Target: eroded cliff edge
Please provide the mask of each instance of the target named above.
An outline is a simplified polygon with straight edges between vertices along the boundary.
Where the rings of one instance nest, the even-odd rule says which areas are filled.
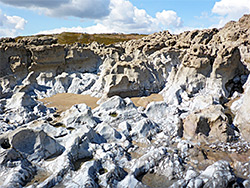
[[[7,179],[0,179],[4,186],[23,186],[34,179],[36,175],[42,172],[44,179],[32,184],[38,187],[49,187],[59,184],[66,186],[114,187],[143,186],[150,185],[142,176],[150,172],[164,179],[165,186],[208,187],[225,187],[233,185],[248,187],[250,175],[248,152],[250,127],[249,111],[250,85],[249,75],[250,65],[250,15],[245,15],[237,22],[230,22],[220,29],[196,30],[173,35],[166,31],[150,35],[141,39],[109,45],[103,45],[98,43],[66,45],[58,44],[54,37],[30,37],[16,41],[10,38],[0,39],[0,120],[1,166],[3,177],[9,175]],[[53,108],[48,108],[38,100],[58,93],[72,93],[100,97],[100,106],[91,110],[86,105],[80,104],[73,107],[59,116]],[[139,96],[146,96],[152,93],[159,93],[164,97],[164,101],[151,103],[145,108],[136,108],[128,97]],[[76,166],[82,159],[81,166]]]

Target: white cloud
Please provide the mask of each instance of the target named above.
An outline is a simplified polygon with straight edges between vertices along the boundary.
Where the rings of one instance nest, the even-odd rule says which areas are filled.
[[[108,15],[110,11],[109,8],[110,0],[0,0],[0,2],[14,6],[18,7],[22,7],[29,8],[36,11],[40,11],[40,13],[44,13],[49,16],[60,17],[65,17],[72,16],[82,18],[90,18],[94,19],[101,18]]]
[[[117,32],[125,32],[123,33],[132,32],[141,32],[139,31],[149,32],[152,30],[151,26],[157,24],[155,23],[154,22],[154,18],[153,18],[147,14],[145,10],[136,8],[137,7],[133,6],[131,2],[124,0],[111,0],[110,8],[111,10],[110,14],[105,19],[98,21],[96,21],[106,27],[110,28],[110,30],[114,30]]]
[[[85,33],[113,33],[116,31],[113,31],[104,26],[105,25],[100,24],[96,24],[96,25],[84,28],[80,26],[68,28],[64,27],[58,28],[55,29],[42,31],[36,34],[53,34],[51,33],[55,34],[64,32],[68,32]]]
[[[9,16],[5,14],[2,14],[1,9],[0,11],[0,37],[11,36],[15,36],[17,35],[19,30],[24,30],[25,26],[27,23],[27,21],[25,19],[18,16]]]
[[[182,24],[181,18],[177,16],[177,13],[171,10],[166,11],[166,10],[161,11],[163,12],[157,12],[156,15],[157,20],[164,25],[169,26],[180,27]]]
[[[6,16],[7,20],[7,25],[10,25],[11,28],[11,26],[15,28],[13,29],[20,30],[24,30],[24,28],[27,22],[25,19],[18,16]]]
[[[40,32],[45,34],[52,33],[58,33],[66,31],[76,32],[99,33],[110,33],[114,32],[129,33],[150,33],[155,32],[161,30],[165,30],[167,29],[173,31],[180,28],[182,24],[181,18],[177,16],[177,13],[171,10],[159,12],[156,13],[155,17],[150,16],[144,9],[139,9],[133,5],[130,1],[126,0],[110,0],[110,8],[109,6],[110,11],[109,15],[101,19],[96,19],[95,21],[96,25],[84,28],[80,27],[66,28],[61,28],[48,31],[44,31]]]
[[[238,20],[244,14],[250,13],[250,4],[249,0],[221,0],[218,2],[216,2],[212,10],[213,13],[220,15],[219,22],[218,26],[220,27],[224,26],[224,24],[231,20]]]
[[[133,5],[130,1],[124,0],[111,0],[111,4],[110,5],[111,11],[108,17],[104,18],[106,19],[97,22],[117,32],[131,33],[132,32],[149,33],[157,31],[163,29],[172,29],[181,25],[181,20],[174,11],[165,11],[156,13],[156,17],[153,17],[147,14],[147,12],[143,9],[139,9]]]

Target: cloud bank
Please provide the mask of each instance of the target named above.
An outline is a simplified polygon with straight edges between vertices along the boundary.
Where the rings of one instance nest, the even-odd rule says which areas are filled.
[[[109,8],[110,0],[0,0],[0,2],[2,2],[6,4],[14,6],[19,7],[29,8],[33,10],[37,10],[49,16],[60,17],[65,17],[72,16],[82,18],[90,18],[92,19],[101,18],[108,15],[110,11]]]
[[[16,36],[20,30],[24,30],[25,26],[27,23],[27,21],[25,19],[18,16],[9,16],[5,14],[2,14],[2,12],[0,9],[0,37],[9,36]]]
[[[110,0],[109,9],[110,11],[108,16],[99,19],[95,19],[95,25],[89,27],[83,28],[79,26],[70,28],[60,28],[52,30],[39,32],[44,34],[53,33],[59,33],[64,31],[75,32],[100,33],[110,33],[114,32],[129,33],[150,33],[162,30],[168,29],[173,30],[182,26],[182,22],[180,17],[178,17],[177,13],[171,10],[159,12],[156,13],[155,17],[150,16],[144,9],[139,9],[133,5],[130,1],[126,0]]]
[[[233,20],[238,20],[242,15],[250,13],[250,1],[248,0],[221,0],[218,2],[216,2],[212,10],[212,13],[217,14],[221,17],[220,18],[218,26],[221,27],[225,25],[228,21]]]

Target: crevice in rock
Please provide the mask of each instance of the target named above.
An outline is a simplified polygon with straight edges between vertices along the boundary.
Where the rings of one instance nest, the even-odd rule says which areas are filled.
[[[75,160],[72,164],[73,164],[73,170],[76,171],[77,171],[81,168],[82,164],[93,159],[93,157],[85,157],[87,158],[83,158]]]
[[[237,75],[232,79],[228,81],[225,85],[226,90],[229,92],[229,96],[227,97],[233,97],[231,96],[235,93],[233,92],[243,93],[244,91],[243,86],[247,80],[248,76],[249,75],[242,74],[244,75]]]
[[[192,41],[195,37],[196,36],[198,35],[199,31],[196,30],[196,31],[192,33],[191,38]]]
[[[113,187],[112,185],[116,184],[116,182],[123,180],[127,175],[128,173],[122,168],[118,166],[117,165],[114,169],[109,172],[108,171],[107,178],[107,183],[112,187]]]
[[[52,121],[54,120],[50,117],[49,117],[45,120],[49,122]]]
[[[28,56],[27,60],[26,64],[27,62],[26,67],[28,71],[29,69],[31,65],[32,60],[31,62],[32,52],[28,49],[26,47],[27,55],[28,53],[27,57]]]
[[[60,117],[60,114],[57,113],[52,115],[56,118]]]
[[[211,129],[210,128],[209,124],[208,119],[204,117],[200,117],[198,123],[197,122],[197,127],[195,132],[196,134],[201,133],[207,136],[209,136],[209,133]]]
[[[1,147],[4,149],[9,149],[11,146],[8,139],[4,139],[2,143],[1,142]]]
[[[64,134],[62,134],[58,136],[54,136],[54,138],[61,138],[66,136],[68,134],[66,133]]]
[[[59,122],[58,122],[54,124],[51,124],[52,126],[57,128],[62,127],[66,127],[63,123]]]
[[[179,127],[178,128],[177,135],[182,138],[184,133],[182,132],[184,132],[183,121],[181,121],[181,123]]]

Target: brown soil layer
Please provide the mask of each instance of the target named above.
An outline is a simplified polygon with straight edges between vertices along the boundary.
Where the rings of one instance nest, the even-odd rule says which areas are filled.
[[[147,105],[151,102],[164,101],[163,97],[161,96],[163,95],[157,94],[151,94],[150,96],[144,97],[135,97],[131,98],[131,99],[135,105],[135,106],[139,107],[137,106],[141,106],[145,108],[146,108]]]
[[[53,107],[57,108],[57,111],[60,112],[64,111],[72,107],[73,105],[78,104],[84,103],[90,107],[92,109],[96,108],[98,106],[97,101],[100,99],[89,95],[84,95],[68,93],[60,93],[47,98],[42,99],[38,100],[42,102],[48,107]],[[155,101],[163,101],[163,97],[159,94],[153,94],[147,97],[135,97],[131,98],[136,107],[141,106],[145,108],[150,102]]]
[[[38,100],[42,102],[48,107],[53,107],[57,108],[58,112],[64,111],[71,108],[73,105],[78,104],[84,103],[90,107],[92,109],[93,109],[99,105],[95,103],[100,99],[89,95],[85,95],[66,93],[60,93],[47,98],[42,99]]]

